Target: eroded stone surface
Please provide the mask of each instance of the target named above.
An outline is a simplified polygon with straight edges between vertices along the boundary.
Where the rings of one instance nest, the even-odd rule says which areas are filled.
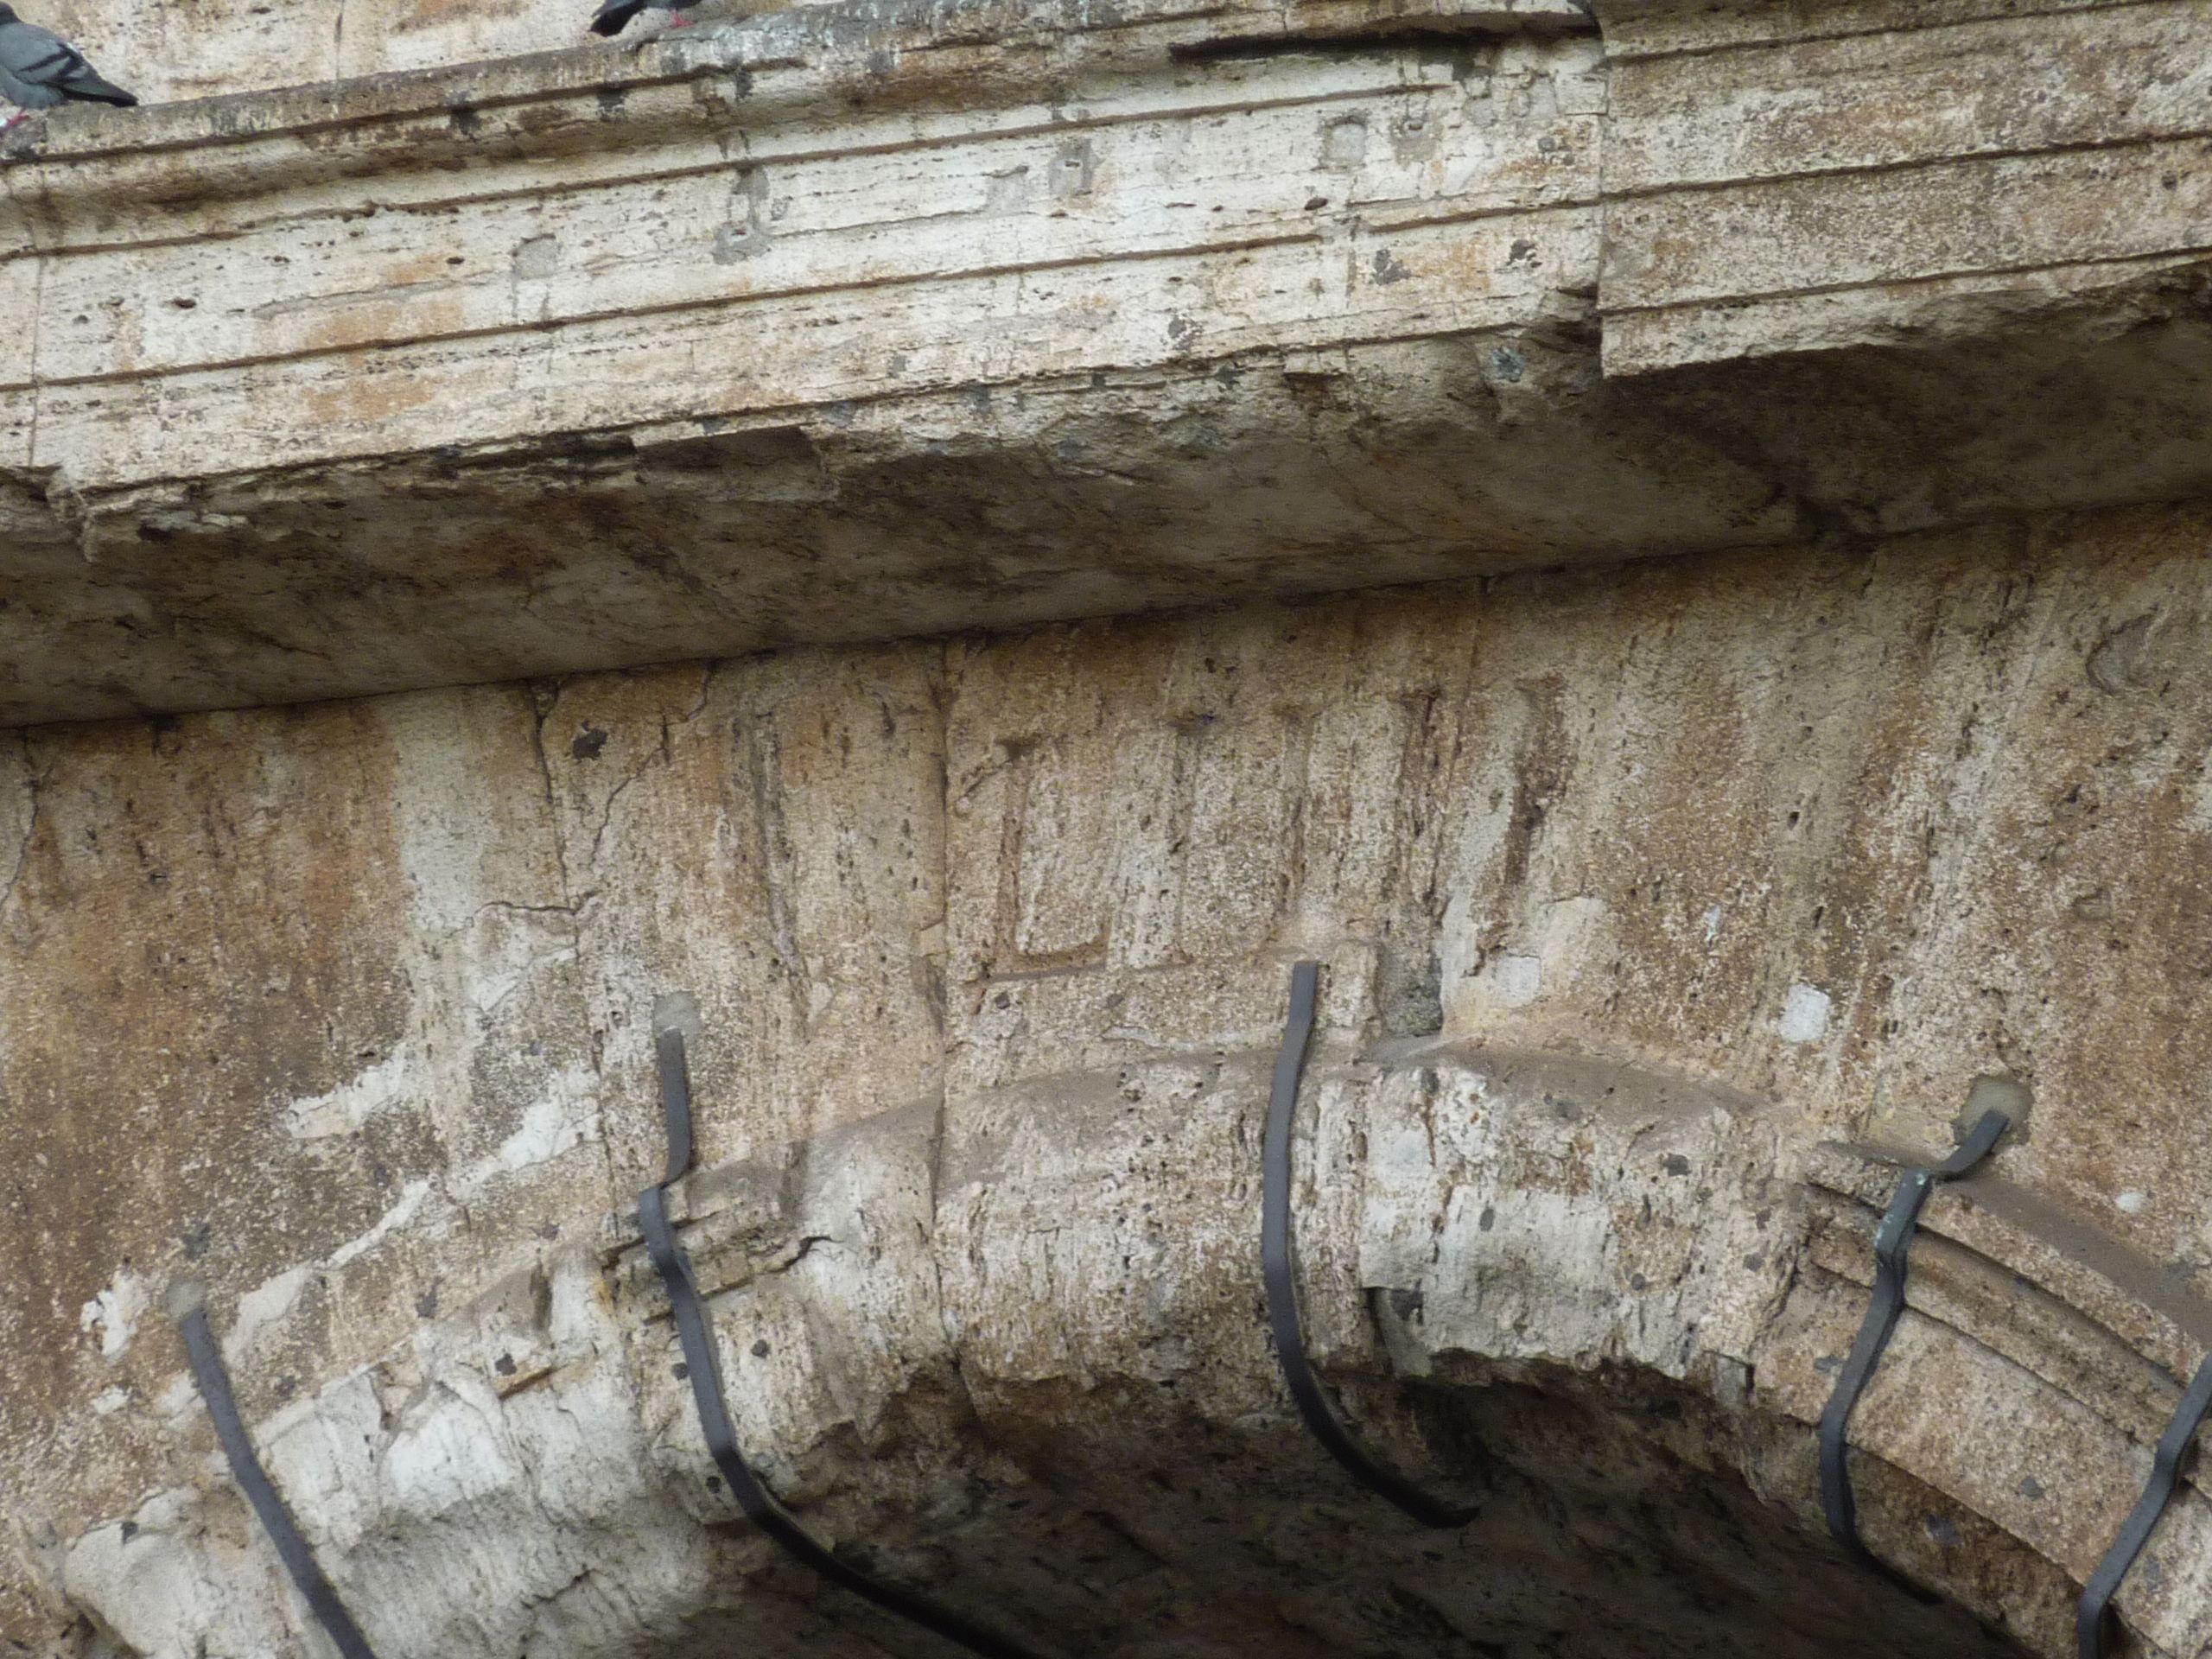
[[[2069,311],[2108,315],[2200,284],[2207,183],[2202,6],[2196,0],[2147,4],[1830,8],[1804,13],[1773,7],[1626,3],[1606,10],[1617,54],[1605,148],[1608,254],[1605,286],[1607,368],[1629,372],[1720,359],[2010,332],[2024,315]]]
[[[1446,3],[804,8],[660,43],[428,68],[560,44],[578,19],[543,8],[394,12],[135,12],[100,61],[157,98],[338,75],[370,79],[46,124],[10,141],[0,296],[35,324],[0,342],[0,724],[158,709],[156,720],[0,732],[1,1644],[47,1659],[318,1651],[224,1470],[161,1303],[181,1278],[207,1281],[248,1421],[322,1558],[387,1656],[921,1653],[928,1644],[784,1564],[715,1490],[629,1204],[660,1160],[651,1033],[690,1033],[703,1166],[678,1193],[747,1447],[810,1527],[1052,1655],[2067,1654],[2073,1597],[2134,1496],[2177,1386],[2212,1341],[2202,1093],[2212,714],[2202,512],[2048,512],[2206,491],[2201,3]],[[1365,1434],[1395,1464],[1482,1506],[1463,1533],[1419,1532],[1348,1484],[1295,1426],[1258,1316],[1256,1144],[1289,962],[1325,964],[1297,1206],[1310,1336]],[[1853,1329],[1895,1156],[1940,1150],[1977,1078],[2032,1097],[1990,1174],[1931,1204],[1907,1319],[1853,1426],[1867,1535],[1947,1608],[1872,1586],[1821,1539],[1809,1436]],[[2120,1599],[2145,1652],[2212,1652],[2212,1510],[2192,1483]],[[915,634],[1483,573],[1491,582],[937,640]],[[175,718],[169,712],[465,683],[368,701]]]
[[[0,298],[37,323],[0,341],[0,723],[244,706],[1602,561],[1855,531],[1885,534],[2212,492],[2203,280],[2207,40],[2202,0],[2024,7],[1510,3],[878,3],[852,0],[702,24],[646,48],[549,49],[551,12],[461,7],[346,23],[327,52],[299,45],[321,12],[200,19],[253,86],[270,62],[351,79],[122,112],[69,112],[15,137],[0,164]],[[168,48],[181,21],[158,8],[132,23]]]
[[[9,1133],[0,1421],[10,1491],[0,1634],[39,1655],[301,1652],[300,1613],[221,1470],[159,1297],[181,1274],[208,1280],[248,1420],[334,1578],[392,1654],[922,1651],[922,1645],[781,1565],[711,1488],[664,1310],[625,1211],[660,1152],[648,1038],[657,1019],[691,1026],[705,1163],[680,1211],[719,1316],[734,1410],[765,1474],[823,1533],[1053,1653],[2068,1653],[2072,1599],[2137,1489],[2176,1383],[2211,1337],[2198,1096],[2207,732],[2205,519],[2177,512],[2069,518],[1793,556],[1728,554],[1503,582],[263,712],[12,734],[1,754],[0,1108]],[[1323,1039],[1303,1102],[1298,1229],[1313,1344],[1383,1454],[1484,1506],[1470,1532],[1430,1535],[1351,1487],[1294,1425],[1259,1319],[1257,1141],[1289,961],[1324,961]],[[1855,1426],[1862,1509],[1874,1548],[1955,1604],[1937,1612],[1867,1584],[1821,1541],[1809,1432],[1864,1303],[1866,1241],[1894,1171],[1867,1146],[1936,1151],[1980,1076],[2018,1077],[2034,1102],[1991,1175],[1931,1204],[1910,1315]],[[2190,1487],[2120,1604],[2155,1652],[2202,1652],[2212,1513]]]

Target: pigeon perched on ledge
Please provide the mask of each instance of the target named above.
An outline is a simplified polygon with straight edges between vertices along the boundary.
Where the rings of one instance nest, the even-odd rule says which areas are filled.
[[[681,16],[681,7],[669,0],[603,0],[590,21],[589,27],[593,32],[609,38],[618,35],[636,17],[646,10],[662,10],[671,13],[671,28],[688,27],[689,20]]]
[[[0,3],[0,96],[18,106],[16,112],[0,125],[0,132],[14,127],[31,111],[49,109],[68,101],[98,102],[126,108],[137,105],[137,98],[98,75],[80,52],[49,31],[20,21],[11,7]]]

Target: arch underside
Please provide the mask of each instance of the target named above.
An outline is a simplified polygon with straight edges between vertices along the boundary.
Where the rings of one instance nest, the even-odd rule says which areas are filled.
[[[732,1403],[762,1472],[812,1524],[870,1572],[920,1587],[1044,1654],[1996,1655],[2047,1650],[2062,1639],[2099,1535],[2133,1501],[2165,1389],[2153,1364],[2048,1280],[2085,1274],[2126,1294],[2124,1252],[2094,1261],[1999,1174],[1935,1200],[1916,1255],[1910,1312],[1853,1427],[1862,1529],[1875,1551],[1934,1593],[1921,1600],[1843,1559],[1820,1528],[1810,1431],[1865,1305],[1872,1224],[1896,1168],[1880,1154],[1789,1135],[1780,1109],[1732,1090],[1583,1055],[1395,1039],[1363,1046],[1325,1030],[1298,1141],[1297,1247],[1309,1338],[1363,1437],[1387,1463],[1478,1512],[1463,1529],[1423,1529],[1354,1484],[1305,1433],[1282,1392],[1257,1307],[1257,1147],[1266,1052],[1172,1058],[1013,1090],[941,1127],[911,1109],[691,1179],[683,1230],[714,1304]],[[267,1457],[346,1600],[391,1653],[929,1655],[950,1649],[817,1580],[757,1536],[715,1489],[666,1316],[625,1214],[598,1246],[555,1259],[412,1345],[258,1427]],[[157,1497],[131,1529],[95,1531],[71,1552],[71,1581],[113,1653],[189,1651],[142,1621],[200,1612],[210,1653],[274,1640],[237,1626],[255,1592],[302,1615],[228,1491]],[[2186,1489],[2128,1611],[2181,1653],[2212,1511]],[[2193,1320],[2186,1298],[2139,1317]]]

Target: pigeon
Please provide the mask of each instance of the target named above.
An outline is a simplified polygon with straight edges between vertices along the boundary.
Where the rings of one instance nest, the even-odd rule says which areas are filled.
[[[689,20],[680,16],[682,6],[669,0],[604,0],[589,22],[589,28],[600,35],[611,38],[619,35],[635,17],[646,10],[662,10],[672,13],[671,27],[680,28],[688,26]]]
[[[124,107],[136,105],[137,99],[99,76],[77,49],[46,29],[20,21],[10,5],[0,3],[0,95],[18,106],[16,112],[0,125],[0,132],[14,127],[31,111],[49,109],[68,101],[90,101]]]

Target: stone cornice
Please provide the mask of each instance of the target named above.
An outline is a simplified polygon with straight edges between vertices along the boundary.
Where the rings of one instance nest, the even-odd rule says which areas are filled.
[[[334,135],[403,147],[373,170],[486,157],[527,159],[726,123],[733,114],[771,123],[832,99],[841,112],[935,107],[945,113],[977,112],[979,100],[1064,94],[1071,71],[1277,43],[1387,40],[1395,35],[1466,36],[1471,43],[1505,35],[1596,31],[1587,7],[1569,0],[1478,4],[1453,0],[838,0],[747,16],[629,44],[594,42],[569,50],[113,111],[74,107],[0,146],[0,175],[35,191],[90,176],[57,168],[104,160],[123,170],[90,186],[118,196],[146,193],[155,157],[258,143],[294,145],[264,160],[289,178],[324,156],[333,177],[351,176]],[[672,99],[669,89],[726,79],[706,95]],[[582,119],[525,114],[550,108],[585,111]],[[219,175],[233,187],[251,174]]]
[[[2212,71],[2204,0],[1817,8],[1607,1],[1592,19],[1569,0],[1471,6],[1447,0],[849,1],[715,22],[663,39],[121,112],[63,112],[0,156],[0,302],[33,324],[0,340],[0,520],[15,548],[0,627],[0,722],[258,702],[724,653],[761,645],[968,626],[1846,532],[1872,534],[2211,490],[2212,346],[2199,297],[2212,223],[2202,97]]]

